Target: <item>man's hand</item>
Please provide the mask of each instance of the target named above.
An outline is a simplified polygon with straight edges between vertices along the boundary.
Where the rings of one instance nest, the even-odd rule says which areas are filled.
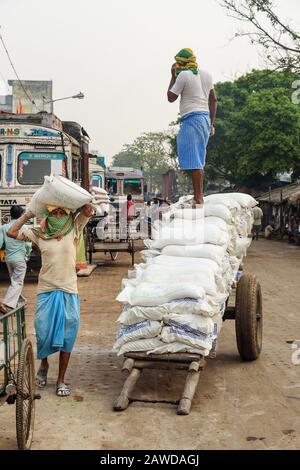
[[[25,211],[24,215],[23,213],[25,219],[28,221],[29,220],[35,217],[35,216],[32,212],[28,210],[29,211]]]
[[[210,137],[213,137],[214,136],[216,131],[214,125],[211,125]]]
[[[172,78],[176,78],[176,63],[174,63],[171,68],[171,72]]]
[[[94,204],[89,203],[82,207],[81,213],[86,217],[90,217],[95,214],[95,209],[93,205]]]

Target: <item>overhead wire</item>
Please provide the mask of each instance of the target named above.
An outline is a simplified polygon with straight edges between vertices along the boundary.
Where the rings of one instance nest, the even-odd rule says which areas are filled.
[[[38,107],[35,102],[29,94],[25,88],[19,76],[13,63],[7,48],[1,33],[1,25],[0,27],[0,39],[1,41],[8,58],[12,68],[14,72],[21,87],[29,101],[35,106],[38,111],[41,111]]]

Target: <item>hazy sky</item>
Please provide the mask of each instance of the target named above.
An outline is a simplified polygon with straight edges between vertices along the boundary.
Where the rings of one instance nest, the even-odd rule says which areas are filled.
[[[197,55],[199,65],[212,73],[215,82],[232,79],[253,68],[263,66],[263,61],[257,49],[249,44],[247,39],[230,40],[240,25],[237,21],[228,17],[216,0],[29,0],[0,0],[0,22],[2,34],[20,77],[24,80],[53,80],[54,98],[66,97],[81,91],[86,95],[84,100],[67,100],[55,104],[54,111],[61,119],[78,121],[85,127],[91,138],[90,148],[97,149],[104,155],[110,157],[121,150],[123,144],[132,142],[141,132],[164,130],[177,115],[179,103],[169,104],[166,99],[166,91],[170,77],[170,70],[175,53],[183,47],[191,47]],[[299,17],[299,0],[277,0],[278,10],[282,17],[294,20]],[[0,45],[0,94],[8,92],[3,81],[15,77],[1,44]]]

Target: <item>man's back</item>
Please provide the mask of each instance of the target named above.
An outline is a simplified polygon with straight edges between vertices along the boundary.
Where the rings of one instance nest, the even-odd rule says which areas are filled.
[[[21,241],[8,237],[7,234],[8,229],[16,222],[13,219],[11,222],[0,227],[0,248],[5,242],[6,261],[11,262],[15,262],[24,261],[29,254],[31,249],[31,244],[23,241]]]
[[[181,96],[180,105],[180,115],[183,116],[192,112],[209,112],[209,104],[208,106],[210,92],[213,88],[213,83],[211,75],[208,72],[201,70],[196,74],[189,70],[183,71],[179,74],[171,91]]]

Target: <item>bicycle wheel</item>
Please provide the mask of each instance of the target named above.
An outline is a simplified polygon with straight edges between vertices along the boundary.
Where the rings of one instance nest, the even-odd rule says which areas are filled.
[[[18,365],[17,378],[17,388],[16,411],[16,429],[18,448],[21,450],[29,450],[31,446],[33,435],[35,412],[35,382],[34,355],[32,345],[29,339],[25,338],[23,342]]]

